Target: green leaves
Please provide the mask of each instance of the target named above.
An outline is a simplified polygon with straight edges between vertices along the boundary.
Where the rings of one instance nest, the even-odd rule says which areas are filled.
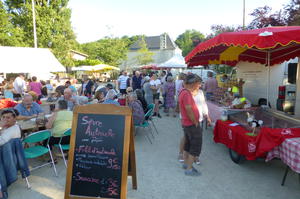
[[[205,40],[205,36],[201,32],[194,30],[186,30],[185,32],[179,35],[175,41],[176,45],[182,50],[182,55],[185,56],[196,46],[201,42]]]
[[[137,54],[136,58],[139,65],[145,65],[154,61],[152,57],[154,53],[148,50],[147,45],[147,43],[146,43],[143,35],[142,37],[140,37],[138,44],[140,48],[137,52],[138,52],[138,56]]]
[[[87,43],[81,45],[81,47],[85,53],[87,53],[91,59],[97,59],[105,63],[106,64],[114,66],[118,66],[121,62],[127,58],[128,46],[128,42],[129,42],[128,38],[122,38],[124,39],[116,38],[112,38],[106,37],[95,42],[91,42]]]

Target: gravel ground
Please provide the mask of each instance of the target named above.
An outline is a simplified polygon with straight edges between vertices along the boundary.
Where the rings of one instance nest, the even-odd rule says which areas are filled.
[[[131,178],[128,179],[128,199],[180,199],[184,198],[195,199],[256,199],[300,199],[300,185],[297,174],[290,172],[287,178],[285,186],[280,185],[285,168],[284,164],[277,160],[266,163],[262,160],[254,161],[246,161],[238,165],[232,162],[228,154],[228,149],[223,145],[214,143],[211,128],[204,131],[203,149],[200,159],[202,164],[195,166],[203,174],[199,177],[195,177],[185,176],[180,164],[177,160],[178,148],[179,140],[182,135],[180,123],[178,118],[164,117],[161,119],[155,119],[159,131],[159,135],[156,134],[152,146],[144,136],[147,131],[142,129],[139,130],[136,137],[136,152],[138,184],[138,190],[132,190],[131,185]],[[61,158],[57,166],[59,177],[55,177],[52,168],[46,167],[33,171],[29,178],[32,188],[28,191],[24,180],[20,179],[9,187],[9,199],[60,199],[64,197],[65,178],[66,170]]]

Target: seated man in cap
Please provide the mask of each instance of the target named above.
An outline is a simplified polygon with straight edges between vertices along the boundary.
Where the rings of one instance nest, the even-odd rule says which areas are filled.
[[[38,114],[43,113],[43,111],[41,107],[38,103],[34,102],[32,96],[29,94],[25,94],[23,99],[22,103],[18,104],[15,108],[19,113],[19,115],[17,118],[17,119],[22,120],[30,119],[38,116]]]

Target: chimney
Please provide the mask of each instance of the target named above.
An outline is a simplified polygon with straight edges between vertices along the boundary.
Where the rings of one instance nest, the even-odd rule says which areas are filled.
[[[165,33],[161,35],[160,36],[160,49],[162,50],[167,48],[167,34]]]

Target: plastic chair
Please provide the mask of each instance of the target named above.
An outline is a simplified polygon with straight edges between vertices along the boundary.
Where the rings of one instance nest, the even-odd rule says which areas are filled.
[[[152,135],[153,139],[154,137],[154,135],[153,135],[151,127],[149,123],[145,120],[142,124],[137,124],[133,125],[137,128],[138,127],[146,128],[150,129],[150,131]],[[150,138],[147,133],[145,135],[149,142],[152,144],[152,142]]]
[[[58,176],[53,158],[49,145],[49,139],[51,135],[51,132],[48,130],[42,130],[44,131],[39,131],[31,134],[25,138],[24,138],[23,142],[25,145],[28,144],[38,144],[27,148],[24,148],[25,156],[26,159],[31,159],[39,157],[45,154],[49,153],[49,154],[51,158],[51,162],[47,163],[41,165],[31,169],[32,170],[34,170],[50,164],[52,164],[56,176]],[[47,140],[47,147],[41,146],[40,143],[41,142],[45,141],[43,140]]]
[[[67,167],[67,163],[65,158],[63,150],[64,152],[64,150],[68,150],[70,149],[70,145],[68,144],[61,144],[61,142],[63,138],[63,137],[70,136],[71,134],[71,128],[67,129],[63,134],[63,135],[60,139],[59,143],[54,145],[54,146],[59,148],[63,158],[65,166]]]
[[[151,121],[152,124],[157,134],[158,134],[158,131],[154,122],[152,119],[153,114],[155,105],[154,104],[150,104],[147,106],[148,110],[147,113],[145,115],[145,120],[147,121]]]

